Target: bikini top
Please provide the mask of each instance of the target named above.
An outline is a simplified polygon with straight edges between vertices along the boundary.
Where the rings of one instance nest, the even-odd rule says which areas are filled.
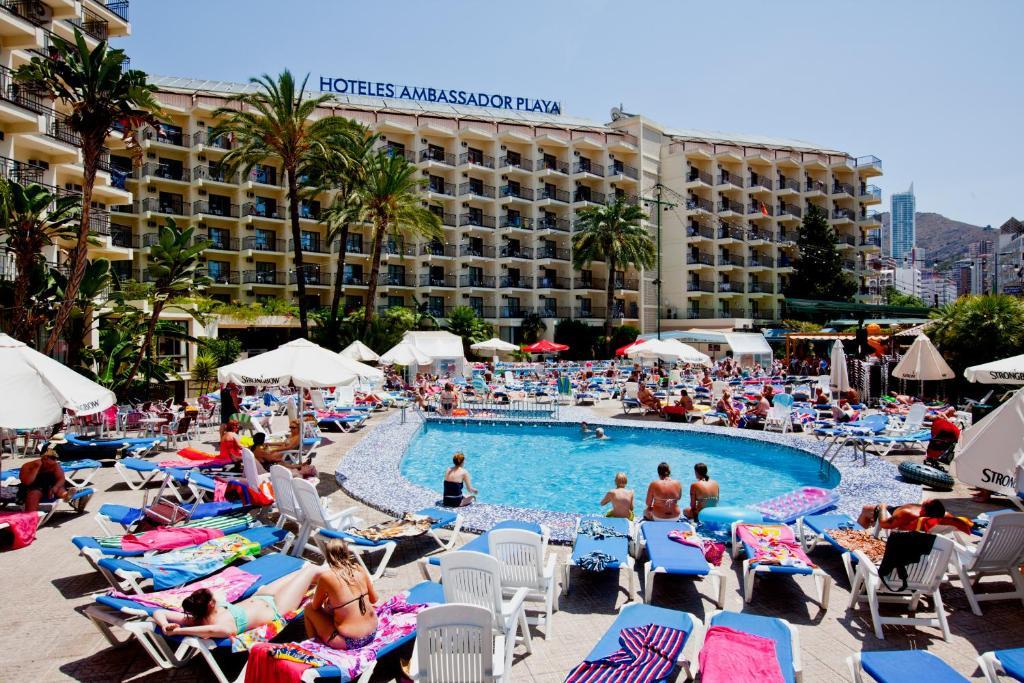
[[[238,605],[227,603],[224,606],[233,619],[235,624],[236,634],[241,634],[248,630],[248,617],[244,608]]]
[[[343,603],[336,606],[325,606],[325,608],[333,613],[335,611],[358,601],[358,607],[361,615],[365,615],[367,610],[365,600],[368,596],[368,592],[363,592],[363,593]],[[338,573],[337,570],[333,570],[340,582],[349,585]],[[328,598],[328,603],[330,602]]]

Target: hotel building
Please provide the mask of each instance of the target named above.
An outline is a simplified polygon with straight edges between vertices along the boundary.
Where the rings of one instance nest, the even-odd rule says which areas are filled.
[[[445,229],[442,240],[388,241],[375,302],[366,302],[370,244],[369,226],[356,226],[349,238],[345,268],[337,273],[336,246],[328,247],[319,217],[330,196],[304,201],[300,207],[307,293],[316,305],[329,303],[333,279],[343,277],[345,307],[421,305],[440,319],[460,304],[472,307],[507,339],[515,339],[523,315],[535,312],[547,320],[549,336],[557,319],[577,318],[598,324],[604,317],[607,278],[616,280],[614,317],[649,332],[658,328],[658,270],[608,272],[603,261],[579,271],[572,268],[572,241],[580,209],[621,199],[645,206],[652,234],[658,233],[658,205],[645,201],[661,196],[661,326],[735,326],[779,318],[783,288],[796,256],[796,229],[810,204],[821,206],[838,233],[845,266],[859,278],[864,296],[875,294],[878,283],[866,260],[879,252],[879,218],[869,207],[880,202],[880,190],[870,182],[881,173],[881,161],[795,141],[665,128],[641,116],[616,114],[611,124],[564,116],[342,95],[336,95],[316,116],[345,116],[363,124],[380,136],[379,146],[418,165],[423,180],[422,203],[436,213]],[[233,142],[209,138],[215,110],[248,85],[180,78],[155,77],[167,122],[145,134],[143,165],[134,169],[126,155],[113,150],[110,164],[122,174],[133,201],[114,207],[111,231],[134,248],[130,256],[115,265],[123,275],[144,279],[148,248],[166,217],[194,226],[214,244],[204,255],[214,297],[227,301],[251,301],[274,297],[294,299],[295,283],[286,194],[281,169],[268,162],[243,176],[225,174],[217,165]]]

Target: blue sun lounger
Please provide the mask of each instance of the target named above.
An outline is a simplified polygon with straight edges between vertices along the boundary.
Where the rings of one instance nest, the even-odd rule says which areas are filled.
[[[60,466],[64,473],[66,482],[79,488],[88,486],[95,475],[102,467],[101,462],[91,459],[83,459],[73,461],[61,462]],[[0,481],[5,485],[17,485],[20,480],[20,467],[0,471]]]
[[[213,651],[219,648],[231,649],[231,639],[208,639],[191,636],[183,637],[165,636],[153,621],[147,619],[160,608],[132,600],[105,595],[97,597],[96,603],[86,608],[85,613],[111,645],[118,646],[133,637],[139,642],[157,665],[164,670],[186,666],[197,655],[202,656],[209,666],[215,679],[221,683],[228,683],[228,679],[213,655]],[[303,560],[279,553],[273,553],[254,560],[245,566],[245,571],[256,575],[257,579],[237,600],[250,598],[258,589],[300,569],[305,564]],[[130,633],[130,637],[122,641],[114,634],[113,627],[124,629]]]
[[[489,531],[500,529],[520,529],[530,531],[542,535],[546,543],[549,533],[540,524],[515,520],[506,520],[496,524],[488,531],[459,548],[460,551],[472,551],[487,554],[489,553]],[[444,554],[440,554],[425,558],[420,558],[419,563],[421,573],[426,580],[430,581],[429,566],[440,567],[440,559]]]
[[[684,644],[677,661],[686,675],[685,680],[692,680],[690,664],[683,654],[690,639],[697,627],[701,625],[701,621],[691,613],[644,604],[630,603],[622,606],[615,620],[583,660],[589,662],[603,659],[621,649],[620,636],[623,630],[652,624],[680,630],[685,634]],[[630,683],[666,683],[673,680],[671,676],[663,678],[653,678],[631,679]]]
[[[726,575],[721,569],[712,567],[707,561],[699,548],[682,544],[670,539],[668,535],[672,530],[693,531],[693,526],[685,522],[661,521],[644,521],[640,526],[642,539],[647,551],[648,559],[643,565],[644,587],[644,603],[650,603],[653,591],[654,575],[663,574],[696,577],[709,576],[717,582],[717,596],[714,601],[720,608],[724,605],[726,586]]]
[[[607,571],[617,571],[626,570],[629,578],[629,596],[631,600],[636,593],[635,576],[635,563],[629,552],[633,534],[632,526],[627,519],[598,516],[581,517],[577,522],[572,556],[565,562],[562,589],[565,594],[569,594],[570,574],[572,566],[582,567],[580,561],[593,553],[602,553],[612,558],[604,567]],[[595,522],[615,530],[625,536],[605,536],[599,539],[592,535],[581,533],[580,528],[584,522]]]
[[[843,445],[850,445],[855,449],[859,447],[865,463],[868,449],[872,448],[877,455],[884,457],[897,447],[924,449],[931,437],[930,429],[922,429],[910,434],[896,435],[877,434],[873,435],[850,436]]]
[[[822,514],[806,515],[796,520],[796,535],[805,551],[809,553],[823,541],[840,552],[848,580],[852,587],[857,558],[851,552],[837,542],[828,532],[835,529],[847,529],[865,530],[851,517],[843,513],[830,512]]]
[[[814,579],[818,595],[818,601],[823,611],[827,610],[833,578],[819,567],[812,567],[801,544],[795,547],[792,555],[803,554],[803,564],[794,566],[790,565],[770,564],[756,561],[757,548],[746,541],[739,538],[738,530],[743,527],[777,528],[782,532],[791,536],[794,542],[798,540],[796,534],[786,524],[768,523],[759,524],[740,522],[733,522],[731,532],[732,558],[737,558],[742,550],[746,557],[742,564],[743,588],[744,601],[749,603],[752,598],[756,578],[760,574],[798,576],[810,576]]]
[[[145,509],[113,504],[103,504],[95,518],[105,534],[114,535],[107,523],[117,524],[127,531],[131,531],[145,516]],[[250,508],[243,503],[231,502],[213,502],[209,503],[194,503],[181,506],[188,513],[188,519],[199,519],[245,511]]]
[[[167,475],[177,472],[173,476],[180,484],[185,472],[196,472],[223,469],[223,464],[205,466],[199,463],[191,467],[181,467],[173,468],[163,467],[151,461],[135,457],[128,457],[122,459],[114,464],[114,468],[121,476],[127,486],[132,490],[140,490],[153,481],[159,482],[161,475]]]
[[[980,667],[985,676],[988,683],[999,683],[998,674],[1004,673],[1017,681],[1024,681],[1024,648],[1017,648],[983,653],[977,660]]]
[[[397,540],[370,540],[362,536],[320,527],[317,533],[316,540],[319,545],[321,539],[341,539],[346,541],[352,551],[356,553],[360,560],[362,554],[380,551],[384,553],[375,571],[371,573],[371,579],[376,580],[383,576],[391,557],[397,546]],[[451,550],[458,539],[462,524],[462,516],[455,512],[456,508],[445,508],[432,507],[419,510],[414,514],[429,517],[435,521],[426,533],[436,542],[443,551]],[[443,541],[437,534],[438,529],[452,525],[452,531],[447,541]]]
[[[104,557],[98,560],[97,565],[103,575],[115,590],[125,592],[144,593],[143,584],[145,582],[153,582],[156,577],[153,567],[147,564],[140,564],[137,558]],[[260,554],[276,544],[285,542],[289,535],[288,531],[274,527],[258,526],[237,533],[239,535],[260,546]],[[158,582],[153,585],[154,590],[163,590],[184,584],[220,570],[226,565],[218,565],[210,568],[206,574],[196,574],[178,573],[174,575],[163,574]],[[156,559],[175,550],[148,556],[147,559]]]
[[[962,675],[937,656],[925,650],[904,650],[900,651],[874,651],[858,653],[846,658],[854,683],[865,683],[864,673],[878,683],[902,683],[910,678],[917,680],[926,680],[930,683],[966,683],[969,679]]]
[[[783,619],[728,611],[720,611],[713,614],[707,624],[708,629],[719,626],[774,641],[776,656],[785,683],[795,683],[803,676],[798,634],[795,628],[787,621]]]

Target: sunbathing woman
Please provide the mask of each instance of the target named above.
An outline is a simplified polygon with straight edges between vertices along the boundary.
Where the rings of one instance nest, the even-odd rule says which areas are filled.
[[[351,650],[363,648],[372,643],[378,626],[377,616],[373,606],[378,600],[371,578],[344,541],[333,538],[324,548],[328,569],[320,575],[312,603],[304,612],[306,632],[309,637],[317,638],[327,646],[337,650]]]
[[[647,492],[644,518],[648,520],[666,520],[675,521],[680,517],[680,509],[678,503],[682,494],[682,488],[680,482],[671,478],[671,470],[667,463],[663,462],[658,465],[657,469],[659,480],[650,483]]]
[[[312,463],[294,464],[287,461],[283,454],[284,449],[270,447],[265,442],[266,435],[258,431],[253,437],[252,452],[257,461],[267,470],[274,465],[281,465],[290,471],[293,477],[306,478],[316,477],[317,471]]]
[[[662,406],[658,398],[649,390],[645,384],[641,383],[638,388],[637,395],[638,401],[647,409],[660,413],[662,409]]]
[[[731,395],[728,389],[724,389],[721,397],[716,407],[717,411],[724,413],[726,415],[729,426],[734,427],[738,425],[741,416],[740,412],[733,403]]]
[[[158,609],[152,617],[166,635],[183,636],[196,636],[202,638],[228,638],[265,625],[279,619],[285,614],[296,611],[309,589],[326,568],[307,564],[299,570],[262,587],[251,597],[236,603],[220,603],[208,589],[199,589],[184,599],[182,606],[184,613]]]

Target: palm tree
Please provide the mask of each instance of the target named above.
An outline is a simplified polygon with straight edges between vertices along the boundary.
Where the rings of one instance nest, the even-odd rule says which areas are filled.
[[[134,378],[145,358],[152,360],[155,355],[155,335],[160,315],[172,297],[184,297],[206,288],[211,282],[210,278],[199,272],[199,255],[212,244],[207,240],[193,240],[194,228],[179,228],[173,219],[168,218],[165,225],[160,228],[157,241],[150,248],[148,271],[154,282],[152,297],[152,308],[143,339],[142,347],[127,377]]]
[[[116,129],[121,133],[128,148],[138,160],[141,154],[136,138],[137,131],[145,124],[157,125],[160,108],[154,96],[155,87],[148,83],[146,73],[138,70],[123,70],[124,50],[109,48],[105,40],[90,51],[81,32],[76,27],[74,45],[58,37],[53,38],[54,55],[47,57],[33,57],[30,63],[20,67],[14,76],[18,82],[62,102],[70,109],[65,125],[81,137],[83,173],[81,219],[65,299],[58,311],[45,347],[46,354],[53,350],[73,309],[77,291],[85,273],[92,198],[96,175],[106,139]]]
[[[520,328],[522,334],[522,338],[525,343],[530,344],[537,342],[545,331],[547,330],[547,326],[544,322],[541,315],[535,312],[531,312],[524,315],[521,321]],[[526,357],[529,358],[529,353]]]
[[[607,269],[605,322],[604,326],[606,347],[611,337],[616,273],[619,266],[624,270],[631,266],[637,269],[653,267],[656,260],[656,244],[646,228],[640,223],[648,218],[639,206],[616,200],[612,205],[588,207],[578,213],[583,228],[573,236],[573,265],[577,270],[587,267],[595,260],[605,260]]]
[[[102,304],[114,278],[111,268],[111,262],[104,257],[87,261],[85,272],[77,293],[75,307],[66,327],[67,350],[66,363],[69,367],[76,368],[83,362],[83,350],[87,345],[87,337],[92,327],[97,306]],[[54,270],[56,283],[56,296],[63,301],[68,278]]]
[[[364,216],[372,226],[372,239],[371,268],[363,325],[364,333],[368,328],[375,311],[375,303],[384,239],[388,236],[404,238],[414,236],[439,237],[442,233],[440,218],[421,205],[417,191],[424,181],[419,179],[417,168],[401,156],[395,156],[382,152],[370,158],[366,168],[365,185],[362,194]]]
[[[357,123],[353,123],[354,133],[352,137],[344,139],[340,147],[331,148],[326,155],[315,154],[310,161],[307,172],[314,193],[335,191],[335,195],[331,205],[321,213],[321,221],[327,226],[325,240],[328,247],[338,242],[337,264],[329,316],[329,323],[332,329],[336,327],[338,321],[349,235],[352,224],[360,221],[363,212],[362,193],[367,165],[378,137]]]
[[[28,334],[31,328],[29,296],[34,271],[44,264],[43,247],[52,246],[59,239],[75,239],[78,235],[78,220],[81,206],[79,196],[56,196],[45,187],[37,184],[23,185],[13,180],[8,180],[2,189],[3,200],[0,204],[0,236],[6,244],[6,249],[14,254],[16,273],[14,285],[14,312],[11,329],[12,336],[29,343]]]
[[[1019,354],[1024,346],[1024,303],[1017,297],[1009,295],[976,295],[962,297],[933,311],[930,316],[936,321],[927,328],[926,332],[958,375],[962,378],[962,371],[967,367]]]
[[[300,171],[314,155],[325,155],[331,149],[358,135],[357,129],[349,119],[331,116],[313,120],[312,116],[320,105],[331,98],[330,94],[307,99],[305,89],[308,76],[298,85],[290,71],[286,69],[275,79],[266,74],[249,80],[258,86],[257,92],[239,94],[228,99],[229,105],[215,110],[220,122],[210,130],[210,140],[231,137],[235,142],[220,163],[230,174],[240,169],[246,174],[257,164],[272,160],[280,163],[286,177],[292,238],[294,269],[298,288],[300,326],[303,336],[308,336],[307,309],[304,265],[299,219]]]

